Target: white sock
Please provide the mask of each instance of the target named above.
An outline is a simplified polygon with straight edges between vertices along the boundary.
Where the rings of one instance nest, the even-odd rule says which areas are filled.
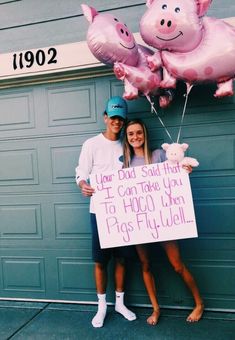
[[[92,322],[93,327],[98,328],[102,327],[106,316],[107,308],[106,298],[106,294],[97,294],[98,298],[98,310],[95,316],[93,317]]]
[[[127,320],[132,321],[136,319],[136,315],[124,305],[124,292],[116,292],[116,298],[115,307],[115,311],[119,313],[124,316]]]

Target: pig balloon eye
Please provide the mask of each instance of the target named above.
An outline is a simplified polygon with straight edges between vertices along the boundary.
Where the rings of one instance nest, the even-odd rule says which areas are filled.
[[[116,18],[113,19],[118,22],[120,21]]]
[[[175,10],[176,13],[179,13],[180,12],[180,8],[178,7],[176,7]]]
[[[162,6],[163,11],[164,10],[167,9],[167,5],[165,4],[163,5]]]

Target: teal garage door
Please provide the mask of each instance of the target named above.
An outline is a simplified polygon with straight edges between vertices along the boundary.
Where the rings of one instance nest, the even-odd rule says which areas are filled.
[[[96,301],[96,294],[93,279],[93,267],[91,257],[91,242],[88,209],[88,200],[82,197],[74,182],[74,171],[82,143],[88,138],[99,132],[103,128],[102,113],[106,99],[111,95],[122,95],[122,83],[109,76],[62,81],[5,88],[0,90],[0,262],[0,298],[31,299],[86,302],[90,303]],[[196,278],[207,307],[211,309],[228,310],[235,310],[235,193],[235,104],[234,97],[216,101],[212,96],[213,89],[198,86],[193,89],[190,96],[182,131],[182,139],[190,145],[190,154],[200,160],[200,167],[193,171],[191,178],[199,236],[197,239],[184,240],[180,241],[183,257]],[[158,243],[153,249],[153,264],[157,280],[159,299],[162,306],[188,306],[192,304],[191,297],[177,276],[169,266]],[[152,143],[156,148],[164,141],[169,141],[156,116],[150,112],[149,104],[145,98],[141,98],[128,103],[130,113],[129,117],[142,117],[150,129]],[[132,304],[145,305],[149,303],[142,281],[139,263],[136,259],[130,266],[127,279],[128,302]],[[159,112],[175,139],[178,132],[184,98],[182,86],[177,92],[172,106],[164,112]],[[111,280],[109,290],[109,301],[113,301],[113,283]]]

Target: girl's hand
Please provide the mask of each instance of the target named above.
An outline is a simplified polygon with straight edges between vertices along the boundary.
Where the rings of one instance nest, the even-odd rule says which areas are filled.
[[[182,168],[186,170],[185,171],[189,174],[192,173],[193,168],[189,165],[182,165]]]

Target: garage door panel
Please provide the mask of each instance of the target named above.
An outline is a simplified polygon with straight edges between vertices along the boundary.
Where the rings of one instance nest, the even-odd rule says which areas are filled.
[[[31,89],[25,90],[27,89],[22,89],[9,92],[9,90],[1,90],[0,95],[0,130],[3,134],[2,136],[10,134],[8,133],[4,133],[4,131],[24,129],[33,129],[35,126],[35,109],[33,99],[33,90]]]
[[[37,250],[37,255],[35,255],[35,251],[31,249],[24,251],[24,256],[22,256],[22,251],[17,249],[10,251],[7,249],[2,249],[0,258],[1,272],[0,281],[1,297],[6,297],[13,296],[17,298],[26,298],[62,300],[66,299],[71,300],[88,301],[96,296],[96,291],[93,279],[93,264],[90,257],[90,252],[83,250],[53,250],[49,249],[43,250]]]
[[[59,249],[69,248],[74,249],[90,249],[91,245],[89,213],[88,212],[89,204],[88,200],[84,202],[80,194],[74,194],[72,198],[71,192],[58,195],[44,194],[31,195],[0,196],[0,216],[1,220],[0,229],[1,243],[2,247],[16,247],[25,249],[34,247],[38,249],[42,248]]]
[[[197,202],[195,206],[196,216],[197,222],[200,227],[199,230],[201,236],[208,234],[212,236],[217,236],[219,235],[228,236],[230,235],[235,237],[235,225],[230,222],[235,220],[235,200],[228,201],[224,201],[220,200],[214,201],[208,199],[207,202],[200,202],[202,203]]]
[[[58,134],[65,136],[70,133],[79,133],[83,134],[89,132],[95,133],[99,130],[104,127],[102,116],[104,109],[104,101],[100,107],[98,93],[103,87],[103,80],[99,79],[94,80],[74,81],[69,81],[56,84],[51,84],[40,88],[41,103],[37,107],[37,114],[40,127],[40,131],[43,135]]]
[[[61,125],[62,126],[77,124],[82,124],[86,123],[88,124],[96,122],[95,107],[95,82],[90,82],[86,84],[83,83],[80,85],[76,82],[69,85],[51,86],[46,89],[46,93],[48,106],[49,122],[49,127]]]
[[[93,274],[93,264],[90,260],[77,258],[60,257],[62,258],[57,258],[57,262],[59,277],[59,292],[63,294],[64,293],[78,293],[93,291],[93,293],[97,293],[94,285]]]
[[[41,190],[52,192],[58,190],[68,190],[77,192],[77,189],[75,181],[75,168],[77,165],[82,143],[83,138],[79,136],[75,135],[75,136],[66,137],[48,138],[41,141],[38,146],[38,150],[40,159],[40,177],[41,181],[40,184]]]
[[[1,238],[4,239],[27,239],[25,240],[32,239],[42,239],[42,233],[41,210],[41,204],[30,204],[26,205],[20,204],[13,204],[11,205],[0,205],[0,209],[1,225],[0,229],[1,231]]]
[[[72,203],[54,203],[55,225],[56,239],[66,240],[71,239],[76,239],[87,238],[90,233],[90,224],[88,210],[88,206],[84,204]]]
[[[235,174],[235,161],[234,157],[235,153],[235,141],[234,137],[230,137],[222,138],[221,137],[215,138],[211,137],[203,140],[198,139],[190,144],[190,150],[189,155],[194,156],[200,155],[201,159],[199,160],[200,164],[199,171],[209,171],[213,177],[213,171],[224,170],[233,170]],[[203,173],[200,175],[203,176]]]
[[[235,266],[235,262],[230,260],[208,260],[205,258],[202,263],[196,264],[191,264],[190,268],[197,278],[197,281],[204,299],[205,304],[209,309],[212,305],[215,308],[222,308],[226,309],[235,304],[235,299],[234,295],[235,291],[234,288]],[[213,285],[210,283],[213,282]]]
[[[35,292],[41,292],[45,293],[45,269],[44,258],[36,257],[15,257],[10,256],[6,257],[2,257],[1,259],[3,279],[3,289],[5,292],[10,291],[32,292],[31,293]]]
[[[18,199],[18,204],[0,205],[0,214],[1,220],[0,233],[2,241],[12,240],[15,245],[22,246],[24,242],[26,247],[41,246],[43,245],[39,244],[40,239],[44,246],[57,247],[55,241],[60,239],[60,248],[61,246],[61,241],[64,240],[65,246],[79,246],[79,240],[90,241],[90,224],[87,204],[71,203],[61,203],[50,201],[45,199],[41,204],[32,204],[34,198],[30,197],[29,203],[22,204],[22,202],[27,200],[21,197]],[[47,206],[45,205],[45,201],[47,201]]]
[[[23,138],[36,138],[40,136],[62,135],[66,136],[69,133],[82,133],[86,132],[95,133],[99,130],[104,127],[103,120],[101,119],[104,108],[104,104],[102,100],[102,105],[97,102],[97,92],[100,91],[99,86],[103,86],[103,80],[97,80],[95,81],[69,81],[58,84],[51,84],[46,86],[30,87],[30,86],[13,90],[1,90],[0,99],[0,124],[1,138]]]
[[[234,253],[234,249],[235,237],[230,235],[226,236],[221,235],[219,236],[201,235],[199,231],[199,237],[191,241],[187,238],[187,242],[180,242],[182,245],[182,253],[186,256],[192,258],[201,258],[200,252],[205,256],[203,257],[208,257],[216,259],[227,259],[233,260],[235,255]]]
[[[86,138],[74,135],[70,137],[59,137],[55,140],[51,138],[41,139],[37,139],[10,141],[1,143],[0,150],[0,160],[1,164],[0,175],[0,186],[4,186],[3,191],[28,192],[37,191],[52,192],[55,190],[61,190],[61,184],[63,184],[63,189],[77,191],[75,180],[75,168],[77,164],[82,142]]]
[[[227,111],[233,109],[234,101],[233,97],[228,96],[220,99],[214,97],[214,93],[216,89],[216,84],[208,83],[198,84],[192,88],[190,93],[188,102],[187,107],[187,113],[196,115],[201,117],[207,113],[213,113],[212,120],[221,117],[221,112]],[[178,92],[185,93],[185,85],[182,83],[180,87],[178,88]],[[184,101],[184,97],[178,96],[178,100]],[[217,117],[217,113],[219,113],[218,115]]]
[[[64,145],[60,147],[51,147],[51,153],[52,175],[52,184],[71,183],[75,184],[74,183],[75,173],[75,168],[77,165],[77,161],[79,153],[80,155],[81,146],[75,145],[77,146],[71,145]]]
[[[196,174],[190,176],[192,189],[195,194],[195,198],[202,199],[212,198],[216,199],[217,197],[225,199],[230,199],[234,197],[233,192],[234,194],[234,188],[233,190],[235,179],[235,174],[233,174],[233,171],[224,171],[222,175],[218,172],[214,172],[213,176],[209,174],[202,177],[197,176]],[[216,182],[218,183],[216,186]]]
[[[18,148],[5,150],[0,150],[0,161],[1,165],[0,176],[0,185],[6,186],[19,185],[30,185],[39,183],[38,165],[37,154],[37,149],[29,148],[30,149],[22,148],[16,147]]]

